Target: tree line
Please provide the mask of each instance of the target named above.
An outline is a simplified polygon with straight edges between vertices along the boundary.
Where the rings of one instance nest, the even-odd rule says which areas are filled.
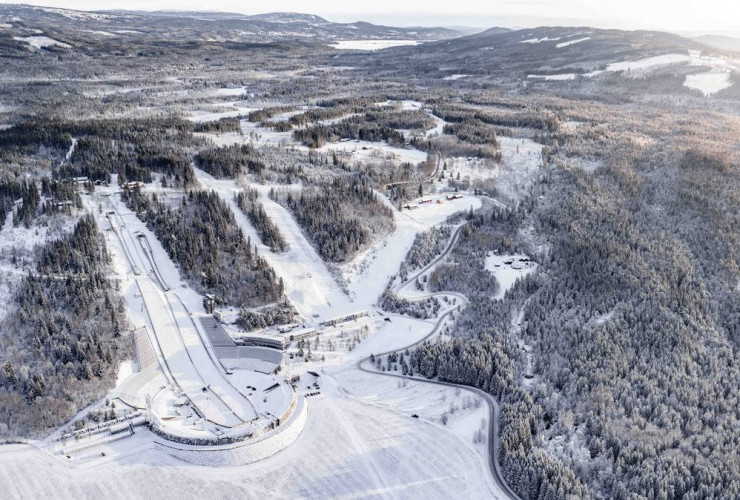
[[[330,262],[343,262],[347,260],[378,237],[388,233],[393,228],[392,211],[379,200],[367,181],[354,176],[350,178],[340,177],[334,179],[330,185],[308,189],[303,189],[299,195],[294,195],[290,190],[284,193],[272,190],[270,196],[290,210],[323,259]]]
[[[2,323],[0,335],[4,347],[0,359],[0,435],[7,437],[32,435],[49,430],[72,417],[80,408],[101,397],[115,379],[118,362],[129,354],[130,346],[122,334],[127,325],[124,305],[113,284],[106,276],[110,260],[93,217],[87,214],[80,219],[69,236],[46,244],[38,250],[36,271],[24,277],[13,298],[12,307]]]
[[[173,209],[153,195],[148,196],[136,188],[124,190],[122,196],[127,205],[154,233],[172,260],[178,264],[185,279],[201,294],[215,294],[217,303],[240,307],[252,307],[278,301],[283,294],[284,288],[274,271],[245,237],[238,226],[228,205],[213,191],[189,191],[182,199],[179,209]]]
[[[242,212],[247,216],[254,226],[258,233],[263,244],[267,245],[273,251],[278,253],[288,250],[288,245],[282,234],[274,223],[270,219],[266,213],[263,206],[258,200],[258,192],[252,188],[246,191],[239,192],[236,196],[237,204]]]

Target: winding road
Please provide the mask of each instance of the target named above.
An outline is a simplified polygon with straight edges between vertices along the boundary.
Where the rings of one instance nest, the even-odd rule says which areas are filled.
[[[504,493],[512,500],[519,500],[518,496],[508,485],[505,480],[501,469],[499,457],[500,439],[499,435],[500,423],[500,408],[498,402],[489,394],[477,388],[467,385],[435,380],[430,380],[404,375],[378,371],[364,366],[371,362],[369,357],[358,360],[355,365],[358,370],[376,375],[410,380],[423,383],[449,387],[461,388],[477,394],[485,400],[489,408],[489,419],[488,440],[489,456],[488,463],[495,482]],[[444,311],[437,319],[430,333],[419,340],[402,348],[380,353],[374,354],[375,357],[381,357],[403,350],[415,347],[438,334],[448,316],[468,302],[467,297],[455,292],[437,292],[405,298],[412,301],[423,300],[429,297],[454,297],[460,300],[459,304]],[[461,224],[455,228],[442,252],[429,263],[417,271],[393,290],[400,295],[405,288],[415,281],[418,277],[423,275],[448,256],[457,242],[464,224]]]
[[[489,421],[488,438],[489,458],[488,463],[495,482],[506,495],[509,499],[520,500],[519,496],[509,487],[505,480],[500,466],[499,455],[499,450],[500,440],[499,436],[500,418],[500,408],[497,401],[489,394],[477,388],[466,385],[434,380],[430,380],[385,372],[380,372],[376,370],[363,367],[365,362],[369,362],[369,358],[364,358],[357,363],[357,368],[364,372],[384,376],[410,380],[417,382],[428,384],[451,387],[460,388],[473,392],[482,397],[488,405],[489,409]],[[379,354],[378,356],[389,354],[397,351],[392,351]]]

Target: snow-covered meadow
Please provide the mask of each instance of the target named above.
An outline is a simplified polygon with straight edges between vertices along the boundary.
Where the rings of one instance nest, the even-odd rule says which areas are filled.
[[[351,50],[374,51],[400,46],[408,46],[417,45],[421,42],[414,40],[393,40],[387,39],[385,40],[339,40],[329,45],[333,48],[340,50]]]

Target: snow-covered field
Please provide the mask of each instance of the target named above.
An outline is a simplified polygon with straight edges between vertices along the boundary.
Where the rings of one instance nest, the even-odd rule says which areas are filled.
[[[21,41],[27,43],[32,47],[36,49],[40,49],[46,47],[57,46],[65,48],[71,48],[71,45],[51,38],[46,36],[36,35],[38,36],[18,37],[14,37],[15,40]]]
[[[380,50],[393,47],[400,46],[418,45],[421,42],[414,40],[339,40],[329,45],[338,50],[358,50],[371,51]]]
[[[689,88],[698,90],[704,94],[704,96],[710,96],[724,89],[731,87],[733,84],[730,78],[730,73],[724,72],[708,72],[690,75],[687,75],[683,85]]]
[[[517,280],[523,278],[535,270],[537,266],[536,262],[531,262],[528,256],[521,254],[504,255],[490,254],[485,261],[485,266],[496,278],[500,286],[499,290],[495,297],[497,299],[502,299],[507,291],[515,284]]]
[[[220,88],[216,90],[216,94],[220,96],[238,96],[243,95],[246,91],[246,87],[236,87],[234,88]]]
[[[632,61],[628,61],[612,63],[607,66],[607,71],[614,72],[626,71],[633,72],[652,69],[657,67],[689,62],[691,59],[688,54],[667,54],[665,55],[655,56]]]
[[[454,81],[465,78],[471,76],[467,74],[453,74],[443,78],[443,80],[452,81]]]
[[[237,498],[421,498],[432,499],[497,497],[481,466],[481,458],[454,434],[402,414],[339,395],[329,395],[310,399],[307,427],[294,444],[277,454],[260,462],[244,466],[207,467],[184,463],[157,449],[144,431],[117,444],[121,453],[111,453],[85,464],[64,463],[31,446],[17,445],[3,447],[0,457],[0,490],[5,498],[169,498],[196,499]]]
[[[501,172],[499,166],[492,160],[477,158],[453,157],[445,160],[446,169],[443,168],[444,179],[437,183],[436,186],[438,191],[445,191],[449,190],[449,181],[457,179],[459,173],[459,180],[463,181],[467,180],[471,182],[493,178],[497,177]]]
[[[391,146],[384,142],[352,141],[329,143],[318,149],[321,151],[337,151],[351,154],[353,161],[371,162],[376,159],[385,159],[390,158],[398,162],[408,162],[415,165],[426,160],[427,153],[410,147],[404,148]]]
[[[501,166],[502,171],[497,182],[497,186],[501,193],[513,199],[518,199],[536,179],[542,162],[542,145],[530,139],[525,139],[501,137],[499,143],[503,159]]]
[[[543,75],[528,75],[528,79],[539,79],[551,81],[559,81],[572,80],[576,79],[578,75],[574,73],[561,73],[563,74]]]
[[[555,37],[551,38],[547,37],[542,37],[544,38],[531,38],[523,40],[519,43],[537,44],[550,41],[557,41],[561,39],[561,37]]]
[[[584,38],[580,38],[573,40],[571,40],[564,42],[559,43],[555,46],[558,48],[562,48],[566,47],[586,41],[591,39],[591,37],[582,37]]]
[[[247,114],[250,112],[255,110],[256,108],[240,107],[229,104],[223,106],[224,108],[228,107],[229,109],[222,111],[196,110],[189,113],[186,117],[188,119],[195,122],[200,122],[215,121],[224,118],[229,118]]]
[[[361,400],[391,411],[416,418],[436,426],[443,432],[451,432],[459,438],[461,442],[479,457],[480,478],[491,478],[487,468],[488,460],[487,436],[489,415],[487,406],[480,396],[463,389],[427,383],[415,380],[405,380],[393,377],[385,377],[358,370],[339,372],[335,377],[342,388]],[[490,482],[491,490],[497,491],[496,485]]]

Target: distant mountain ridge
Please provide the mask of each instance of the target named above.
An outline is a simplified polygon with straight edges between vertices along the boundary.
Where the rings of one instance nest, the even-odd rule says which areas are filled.
[[[394,51],[392,58],[382,53],[375,54],[370,63],[399,68],[402,72],[408,68],[431,72],[481,75],[493,75],[500,74],[519,79],[533,73],[540,74],[568,73],[581,74],[605,69],[611,63],[636,60],[655,56],[708,50],[708,46],[693,40],[665,32],[607,30],[584,27],[539,27],[513,31],[496,28],[442,42],[429,42],[422,46],[408,47]]]
[[[709,46],[722,50],[736,52],[740,52],[740,38],[721,35],[702,35],[704,36],[692,37],[692,39]]]
[[[376,39],[405,39],[423,41],[434,41],[461,36],[459,32],[448,28],[406,27],[395,27],[376,25],[364,22],[346,23],[333,23],[317,15],[288,12],[278,12],[250,15],[236,13],[201,11],[164,11],[112,10],[91,12],[23,5],[0,5],[0,21],[21,36],[32,34],[34,29],[65,32],[70,35],[85,29],[94,36],[118,37],[139,32],[161,40],[187,42],[202,41],[267,42],[293,40],[326,42],[342,39],[353,40]]]
[[[599,99],[616,98],[621,99],[648,94],[655,95],[734,96],[740,89],[734,84],[740,77],[740,55],[711,47],[708,43],[665,32],[609,30],[582,27],[539,27],[510,31],[494,28],[478,33],[445,41],[429,42],[416,46],[398,47],[390,51],[379,51],[370,55],[342,53],[335,63],[343,66],[362,67],[372,74],[394,75],[409,80],[428,82],[435,78],[447,85],[491,84],[514,90],[545,90],[566,96],[583,95]]]

